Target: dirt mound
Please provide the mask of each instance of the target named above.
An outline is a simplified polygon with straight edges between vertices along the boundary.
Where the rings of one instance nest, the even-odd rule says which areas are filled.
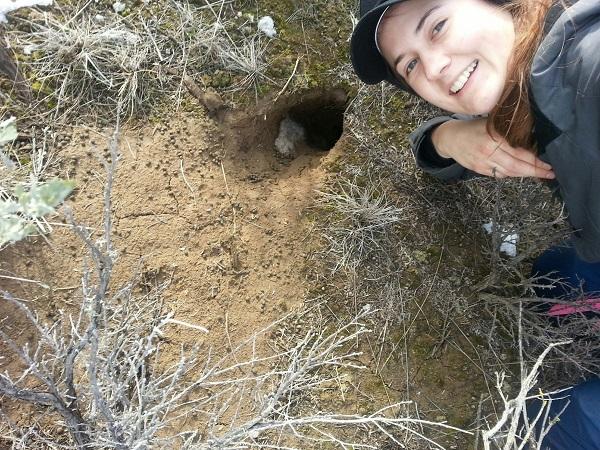
[[[119,251],[116,285],[125,280],[139,266],[146,279],[156,282],[171,278],[171,285],[166,293],[167,305],[178,319],[196,323],[210,329],[209,340],[215,343],[225,342],[226,334],[239,340],[279,318],[287,311],[302,304],[308,288],[304,280],[305,251],[310,247],[310,223],[305,214],[324,178],[324,165],[342,151],[343,141],[327,153],[304,142],[294,159],[280,157],[273,147],[280,121],[291,110],[297,113],[309,103],[321,108],[330,98],[320,92],[308,95],[308,103],[282,97],[272,109],[263,104],[253,111],[231,114],[219,125],[202,113],[187,112],[171,117],[168,122],[150,123],[140,127],[124,127],[121,134],[121,154],[113,192],[115,248]],[[79,279],[84,248],[65,227],[55,227],[46,244],[42,242],[22,242],[3,251],[2,272],[37,281],[48,286],[10,280],[4,286],[23,298],[35,298],[34,307],[51,317],[78,304]],[[68,203],[77,221],[100,231],[102,219],[102,199],[105,174],[98,158],[105,157],[109,130],[101,133],[85,128],[74,127],[68,143],[57,153],[62,162],[57,175],[75,180],[77,188]],[[197,332],[177,334],[175,345],[198,339]]]

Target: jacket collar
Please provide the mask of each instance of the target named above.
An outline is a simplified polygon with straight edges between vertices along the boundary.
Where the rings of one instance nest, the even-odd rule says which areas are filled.
[[[554,2],[548,11],[545,18],[545,22],[543,32],[544,38],[549,32],[552,27],[562,14],[566,8],[570,7],[579,0],[564,0],[562,1]]]

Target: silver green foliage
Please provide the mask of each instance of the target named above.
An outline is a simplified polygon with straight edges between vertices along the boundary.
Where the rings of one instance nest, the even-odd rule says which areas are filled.
[[[73,182],[56,179],[42,183],[35,180],[28,185],[20,184],[11,189],[3,186],[1,190],[3,194],[0,198],[0,248],[8,243],[18,241],[38,231],[44,231],[42,225],[44,216],[55,212],[55,208],[63,202],[73,189]],[[15,118],[11,118],[0,123],[0,151],[4,165],[11,169],[5,162],[8,158],[3,151],[4,146],[17,138],[17,132]]]
[[[0,123],[0,146],[4,146],[6,144],[15,140],[18,136],[14,117],[12,117]]]

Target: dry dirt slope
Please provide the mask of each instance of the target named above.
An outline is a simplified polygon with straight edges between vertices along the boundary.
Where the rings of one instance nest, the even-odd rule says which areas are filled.
[[[210,329],[217,342],[222,338],[226,317],[229,331],[239,339],[269,323],[290,309],[302,304],[307,288],[304,278],[304,258],[310,245],[309,222],[303,219],[306,208],[311,205],[324,176],[323,165],[341,151],[341,145],[330,152],[320,152],[305,148],[294,160],[282,160],[266,142],[259,148],[227,148],[224,144],[224,136],[215,124],[201,113],[178,114],[168,122],[123,128],[121,139],[121,156],[113,195],[115,245],[119,252],[118,264],[124,276],[142,261],[144,271],[164,278],[172,276],[172,285],[167,292],[169,304],[178,318],[192,321]],[[51,288],[37,290],[36,306],[49,313],[62,309],[77,297],[72,288],[78,284],[77,276],[83,249],[64,228],[57,227],[48,242],[20,243],[3,252],[3,271],[38,280]],[[105,152],[109,130],[102,133],[74,127],[71,142],[57,153],[62,163],[57,175],[75,180],[78,187],[68,203],[79,222],[95,228],[101,227],[101,198],[105,175],[98,160]],[[20,284],[21,297],[30,297],[32,284]],[[5,287],[17,288],[13,282]]]

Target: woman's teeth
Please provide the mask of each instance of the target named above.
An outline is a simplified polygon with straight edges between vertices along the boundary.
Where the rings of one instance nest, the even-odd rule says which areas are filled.
[[[451,93],[455,94],[462,89],[469,78],[471,74],[475,69],[477,67],[478,61],[476,60],[469,65],[465,70],[457,79],[453,84],[450,89]]]

